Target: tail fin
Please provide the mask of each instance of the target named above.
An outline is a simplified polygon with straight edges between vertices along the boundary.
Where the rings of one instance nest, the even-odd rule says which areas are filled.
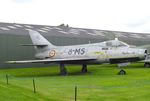
[[[28,45],[30,46],[34,46],[37,53],[38,51],[38,53],[41,52],[45,51],[53,47],[56,47],[53,45],[45,38],[38,32],[33,30],[28,30],[29,32],[30,37],[32,41],[33,45]]]

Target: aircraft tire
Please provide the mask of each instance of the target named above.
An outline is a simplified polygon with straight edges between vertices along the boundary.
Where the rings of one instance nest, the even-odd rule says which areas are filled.
[[[144,67],[150,67],[150,63],[146,63],[145,62]]]
[[[121,75],[126,75],[126,71],[122,69],[123,70],[120,70],[118,74]]]
[[[88,65],[84,64],[83,63],[81,72],[83,73],[87,73],[88,72],[87,67],[87,66]]]
[[[65,76],[69,73],[67,73],[67,69],[66,69],[64,64],[60,64],[60,74],[61,76]]]

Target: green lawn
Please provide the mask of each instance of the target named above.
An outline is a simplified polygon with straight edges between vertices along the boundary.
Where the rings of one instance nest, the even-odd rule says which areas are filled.
[[[139,63],[135,64],[131,64],[130,66],[125,67],[126,72],[127,70],[127,75],[117,75],[118,71],[118,70],[115,65],[89,65],[88,68],[89,72],[85,74],[81,74],[80,72],[81,68],[80,66],[67,66],[67,67],[69,74],[68,76],[59,76],[59,67],[56,66],[39,68],[28,68],[6,69],[0,69],[0,101],[74,101],[74,87],[77,86],[78,88],[77,101],[149,101],[150,99],[150,70],[149,68],[145,68],[144,69],[143,64]],[[36,93],[33,92],[32,79],[35,78],[36,86]],[[8,74],[9,76],[9,83],[7,86],[6,82],[6,78],[5,75]]]

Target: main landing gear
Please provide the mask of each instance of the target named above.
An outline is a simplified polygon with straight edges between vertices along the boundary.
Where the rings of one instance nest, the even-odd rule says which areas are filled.
[[[88,72],[87,67],[87,66],[88,65],[84,64],[83,63],[81,72],[83,73],[87,73]]]
[[[61,63],[60,64],[60,75],[64,76],[68,75],[67,68],[66,70],[65,64]],[[85,64],[82,65],[81,73],[87,73],[88,72],[87,65]]]
[[[65,65],[61,63],[60,66],[60,75],[64,76],[68,75],[67,70],[65,67]]]

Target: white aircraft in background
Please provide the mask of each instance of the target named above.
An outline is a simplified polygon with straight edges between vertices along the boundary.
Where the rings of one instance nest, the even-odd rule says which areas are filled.
[[[100,64],[104,63],[117,64],[124,64],[137,61],[144,60],[147,54],[147,50],[145,49],[141,49],[134,47],[129,47],[131,46],[117,39],[108,41],[101,42],[99,43],[85,44],[81,45],[63,46],[55,46],[53,45],[38,32],[33,30],[29,30],[29,34],[33,44],[25,44],[22,46],[34,46],[36,52],[35,56],[37,60],[33,60],[17,61],[7,61],[7,63],[59,63],[60,65],[60,74],[63,75],[67,75],[67,71],[65,67],[65,64],[81,64],[82,66],[82,71],[83,73],[87,72],[87,65],[90,64]],[[123,70],[120,70],[119,72],[120,74],[124,74],[127,73]]]

